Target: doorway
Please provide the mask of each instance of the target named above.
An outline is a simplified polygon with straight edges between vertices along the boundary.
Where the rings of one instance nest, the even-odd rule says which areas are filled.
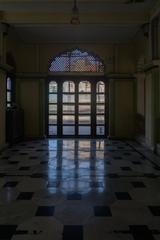
[[[104,76],[104,63],[98,56],[92,53],[76,48],[70,51],[63,52],[55,57],[51,62],[49,70],[51,72],[47,85],[47,135],[50,137],[92,137],[90,138],[104,137],[108,135],[108,86]]]
[[[51,137],[55,136],[58,137],[101,137],[107,136],[107,105],[106,107],[107,99],[107,85],[104,80],[90,79],[75,79],[69,80],[56,79],[48,81],[48,136]]]

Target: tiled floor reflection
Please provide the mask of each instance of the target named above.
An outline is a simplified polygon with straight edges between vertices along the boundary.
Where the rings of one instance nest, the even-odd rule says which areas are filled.
[[[44,240],[133,240],[156,240],[160,239],[160,158],[141,146],[134,142],[128,142],[105,140],[87,140],[53,139],[51,140],[25,142],[12,147],[0,154],[0,240],[29,240],[33,239]]]

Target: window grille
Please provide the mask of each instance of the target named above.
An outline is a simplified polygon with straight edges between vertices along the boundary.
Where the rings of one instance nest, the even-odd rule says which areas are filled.
[[[89,53],[90,52],[83,51],[79,49],[75,49],[73,50],[64,52],[56,56],[51,63],[50,66],[49,70],[52,72],[90,72],[103,73],[104,71],[104,66],[103,62],[97,55]]]

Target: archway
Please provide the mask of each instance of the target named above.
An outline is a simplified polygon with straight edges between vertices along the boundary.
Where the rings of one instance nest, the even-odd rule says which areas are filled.
[[[49,77],[48,86],[47,115],[47,133],[49,137],[103,137],[107,136],[108,130],[108,90],[107,84],[104,77],[104,65],[102,60],[96,55],[79,49],[75,49],[70,51],[64,52],[58,55],[51,61],[49,70],[53,74]]]

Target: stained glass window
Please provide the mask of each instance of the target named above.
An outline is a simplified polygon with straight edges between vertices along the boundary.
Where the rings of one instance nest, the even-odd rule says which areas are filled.
[[[103,73],[104,71],[104,66],[103,61],[96,55],[79,49],[75,49],[73,50],[64,52],[55,57],[51,63],[50,66],[49,70],[52,72],[98,72]]]

